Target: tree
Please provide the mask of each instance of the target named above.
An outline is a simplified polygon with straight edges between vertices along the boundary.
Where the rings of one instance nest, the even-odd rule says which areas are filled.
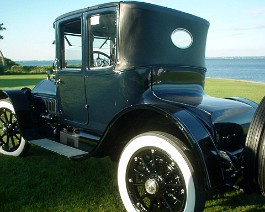
[[[5,66],[5,60],[3,55],[0,49],[0,73],[4,72]],[[4,30],[7,30],[5,29],[7,28],[3,27],[3,23],[1,23],[0,26],[0,32]],[[3,39],[3,37],[4,36],[0,35],[0,39]]]
[[[7,28],[3,27],[3,23],[1,23],[0,26],[0,31],[7,30],[5,29]],[[4,36],[0,35],[0,39],[3,39],[3,37]]]

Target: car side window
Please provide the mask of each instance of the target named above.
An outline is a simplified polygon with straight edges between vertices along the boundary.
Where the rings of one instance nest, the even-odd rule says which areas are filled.
[[[94,15],[90,17],[88,22],[89,24],[89,64],[90,68],[97,68],[102,67],[111,66],[115,63],[116,55],[117,30],[116,17],[116,13],[110,13],[108,14]]]
[[[62,67],[68,69],[66,68],[77,69],[81,69],[82,65],[82,38],[81,23],[81,19],[75,19],[77,20],[73,20],[63,23],[61,26],[61,40],[63,44],[62,47]]]

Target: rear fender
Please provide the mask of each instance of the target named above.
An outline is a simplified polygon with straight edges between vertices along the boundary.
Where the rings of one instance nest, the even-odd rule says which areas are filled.
[[[27,94],[30,92],[30,89],[24,89],[20,90],[0,90],[0,99],[9,99],[13,106],[15,111],[17,120],[18,122],[19,128],[24,139],[29,140],[36,138],[38,134],[37,126],[36,121],[34,121],[32,104]]]
[[[112,136],[108,137],[109,134],[114,134],[114,141],[117,140],[116,135],[118,132],[111,130],[119,127],[119,132],[128,130],[128,126],[124,125],[120,125],[119,123],[129,123],[133,120],[137,119],[138,114],[148,113],[153,114],[149,118],[150,120],[156,116],[164,117],[172,126],[176,127],[176,132],[181,133],[179,136],[183,137],[187,140],[186,143],[190,148],[195,157],[198,161],[197,162],[205,177],[205,182],[208,188],[213,188],[218,186],[223,185],[224,181],[222,172],[217,156],[217,151],[214,144],[213,139],[209,130],[198,118],[193,115],[186,109],[176,106],[165,105],[139,105],[130,107],[126,109],[122,112],[112,121],[110,125],[105,132],[96,150],[95,149],[95,154],[110,148],[112,144],[108,141],[113,140]],[[123,143],[123,140],[119,141]],[[141,111],[143,112],[136,112]]]
[[[197,156],[200,160],[200,164],[203,169],[209,188],[214,188],[224,184],[224,180],[222,171],[217,154],[218,152],[214,144],[213,138],[210,132],[202,122],[196,117],[190,113],[186,110],[180,110],[170,114],[175,120],[182,129],[181,129],[187,137],[190,145]]]
[[[229,97],[225,99],[228,99],[244,103],[251,106],[255,109],[256,109],[258,108],[258,104],[255,102],[251,100],[246,98],[236,97]]]

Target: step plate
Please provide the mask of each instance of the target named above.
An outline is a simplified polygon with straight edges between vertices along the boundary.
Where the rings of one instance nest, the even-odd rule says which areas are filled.
[[[49,139],[40,139],[36,140],[30,140],[29,142],[33,144],[41,147],[59,154],[65,156],[69,158],[80,156],[83,156],[88,154],[88,152],[77,149],[60,143],[54,141]]]

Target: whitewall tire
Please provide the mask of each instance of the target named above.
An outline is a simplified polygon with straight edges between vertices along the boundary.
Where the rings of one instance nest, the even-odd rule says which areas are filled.
[[[199,211],[203,210],[204,204],[204,198],[202,186],[198,186],[197,180],[194,174],[194,169],[185,150],[186,149],[180,140],[170,135],[159,132],[148,132],[135,137],[126,145],[121,155],[118,166],[118,183],[120,195],[124,205],[127,211]]]

